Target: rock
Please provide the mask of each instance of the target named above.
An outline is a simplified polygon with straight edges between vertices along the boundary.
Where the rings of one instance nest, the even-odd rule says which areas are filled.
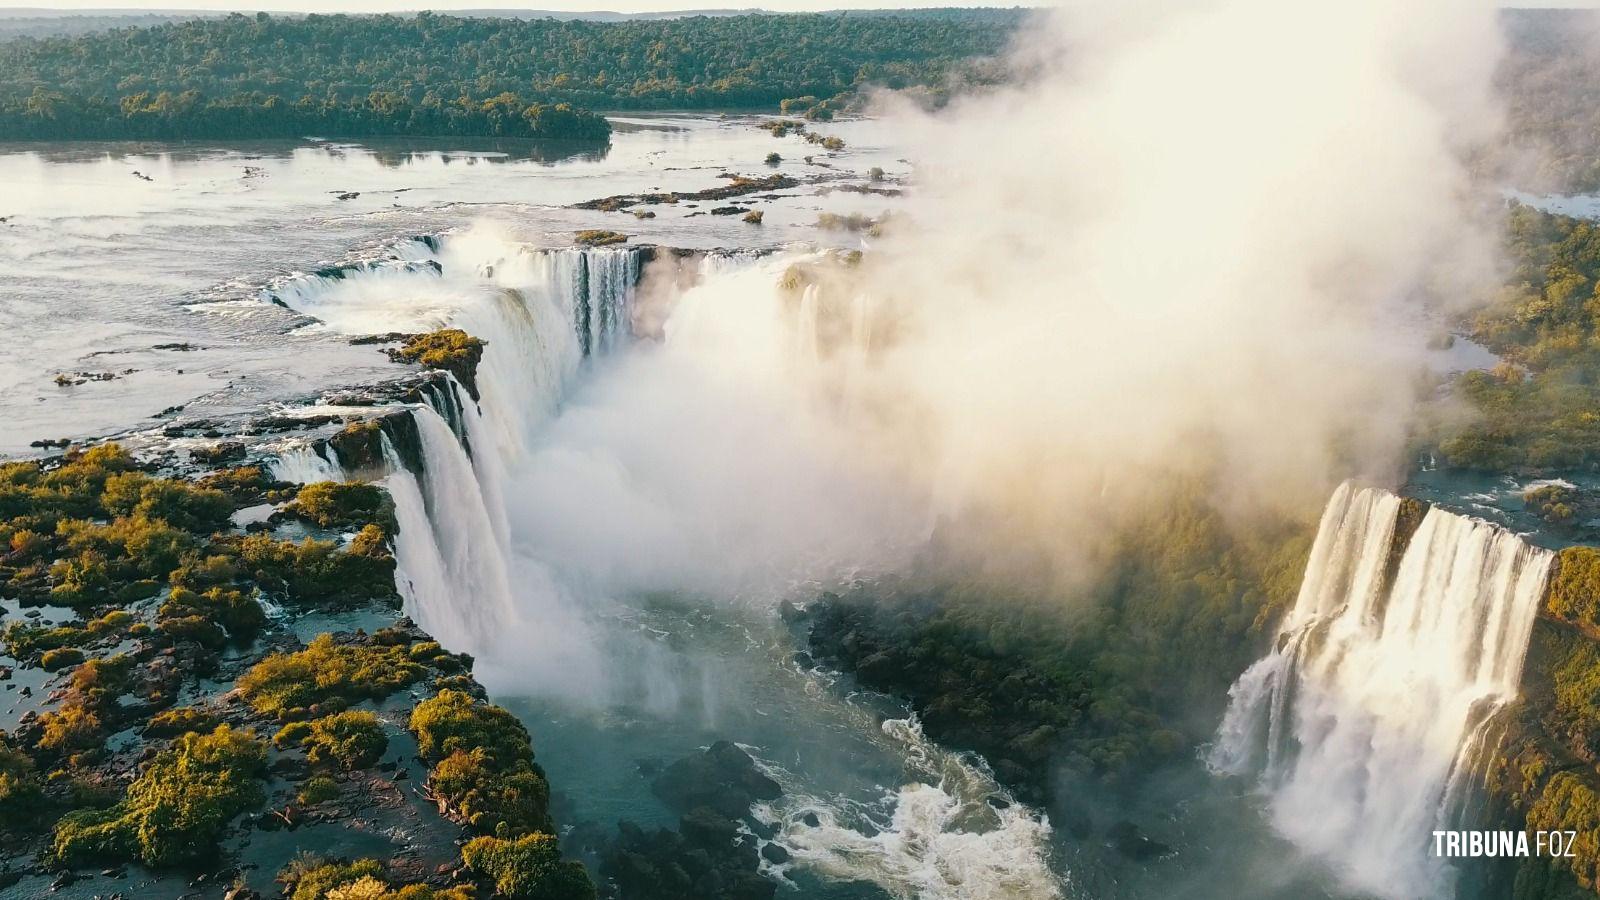
[[[820,827],[821,821],[815,812],[806,812],[801,818],[802,823],[809,827]]]
[[[718,741],[702,753],[692,754],[668,766],[652,783],[653,791],[672,808],[685,811],[705,806],[729,818],[743,817],[755,802],[777,799],[783,792],[777,782],[760,772],[749,755],[728,741]]]
[[[775,843],[768,843],[761,847],[761,856],[769,862],[775,865],[780,865],[786,863],[791,859],[790,855],[786,849],[780,845]]]
[[[1136,861],[1148,861],[1168,855],[1172,852],[1172,847],[1150,839],[1133,823],[1123,820],[1108,828],[1106,835],[1108,845],[1124,856]]]
[[[739,822],[735,819],[723,815],[709,807],[702,806],[694,809],[682,817],[679,828],[680,832],[686,840],[701,847],[716,848],[731,845],[738,834]]]

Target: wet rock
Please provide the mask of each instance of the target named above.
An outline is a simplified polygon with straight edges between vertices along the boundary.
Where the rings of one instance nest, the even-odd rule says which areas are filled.
[[[652,784],[653,791],[672,808],[683,811],[706,807],[730,818],[744,816],[754,802],[774,800],[783,793],[777,782],[759,771],[750,755],[728,741],[719,741],[702,753],[692,754],[668,766]]]
[[[702,806],[692,810],[681,818],[679,829],[684,838],[690,842],[705,847],[719,847],[731,844],[738,835],[739,824],[737,820],[727,817],[708,807]]]
[[[1135,861],[1148,861],[1168,855],[1172,852],[1172,847],[1148,838],[1136,825],[1126,820],[1115,824],[1107,830],[1106,837],[1108,845],[1117,852]]]
[[[768,843],[761,848],[761,854],[764,859],[775,865],[781,865],[788,862],[791,857],[787,850],[779,844],[773,843]]]
[[[802,823],[809,827],[815,828],[820,827],[821,823],[819,818],[815,812],[806,812],[801,818]]]

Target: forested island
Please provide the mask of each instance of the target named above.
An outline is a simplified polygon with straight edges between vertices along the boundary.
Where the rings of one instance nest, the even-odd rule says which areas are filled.
[[[746,15],[615,22],[466,18],[442,15],[273,17],[264,13],[57,37],[0,41],[0,138],[30,140],[247,138],[319,136],[423,135],[605,140],[609,127],[593,110],[777,107],[785,99],[811,98],[811,104],[868,87],[924,89],[935,101],[953,86],[994,81],[1000,70],[984,61],[1003,50],[1023,12],[998,10],[966,15]]]

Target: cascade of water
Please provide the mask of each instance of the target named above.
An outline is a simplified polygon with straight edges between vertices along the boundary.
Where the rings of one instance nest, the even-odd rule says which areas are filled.
[[[449,606],[453,592],[445,563],[440,554],[432,523],[429,518],[421,487],[416,477],[404,464],[388,436],[382,435],[383,454],[391,472],[383,481],[394,503],[398,530],[394,541],[397,566],[397,582],[405,608],[416,621],[440,621],[453,615]]]
[[[1461,782],[1484,743],[1484,727],[1495,712],[1516,697],[1526,649],[1552,556],[1491,524],[1430,508],[1401,557],[1390,584],[1383,583],[1399,509],[1398,498],[1384,491],[1346,486],[1335,492],[1323,516],[1297,601],[1280,630],[1275,648],[1240,676],[1208,762],[1215,770],[1236,774],[1260,773],[1275,827],[1303,848],[1331,862],[1354,887],[1385,897],[1440,896],[1451,887],[1442,861],[1428,855],[1430,831],[1448,822],[1449,809],[1460,807]]]
[[[323,455],[311,444],[297,444],[285,448],[266,464],[274,479],[302,484],[323,481],[345,481],[345,473],[331,447],[327,448],[327,457]]]
[[[581,351],[585,356],[609,352],[629,333],[633,291],[639,280],[641,252],[634,248],[584,248],[551,252],[551,283],[553,292],[568,299],[567,311]]]
[[[412,604],[406,611],[425,629],[451,648],[477,653],[492,645],[513,613],[506,556],[470,461],[444,420],[429,407],[418,407],[414,412],[425,464],[420,484],[401,465],[390,476],[402,532],[399,564],[411,580]],[[415,539],[404,537],[408,528]]]

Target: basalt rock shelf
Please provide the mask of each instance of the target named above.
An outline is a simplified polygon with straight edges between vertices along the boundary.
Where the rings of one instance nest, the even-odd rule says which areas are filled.
[[[462,389],[452,374],[411,372],[375,388],[232,423],[200,423],[129,437],[136,454],[114,442],[0,467],[0,527],[9,550],[0,560],[3,588],[0,675],[8,704],[0,718],[0,881],[9,896],[272,896],[282,887],[304,897],[359,883],[362,896],[459,897],[531,890],[551,899],[593,897],[595,888],[579,863],[562,861],[548,806],[550,790],[523,725],[487,700],[467,655],[451,652],[400,612],[417,590],[395,560],[437,540],[403,489],[465,454]],[[213,469],[219,442],[236,466]]]

